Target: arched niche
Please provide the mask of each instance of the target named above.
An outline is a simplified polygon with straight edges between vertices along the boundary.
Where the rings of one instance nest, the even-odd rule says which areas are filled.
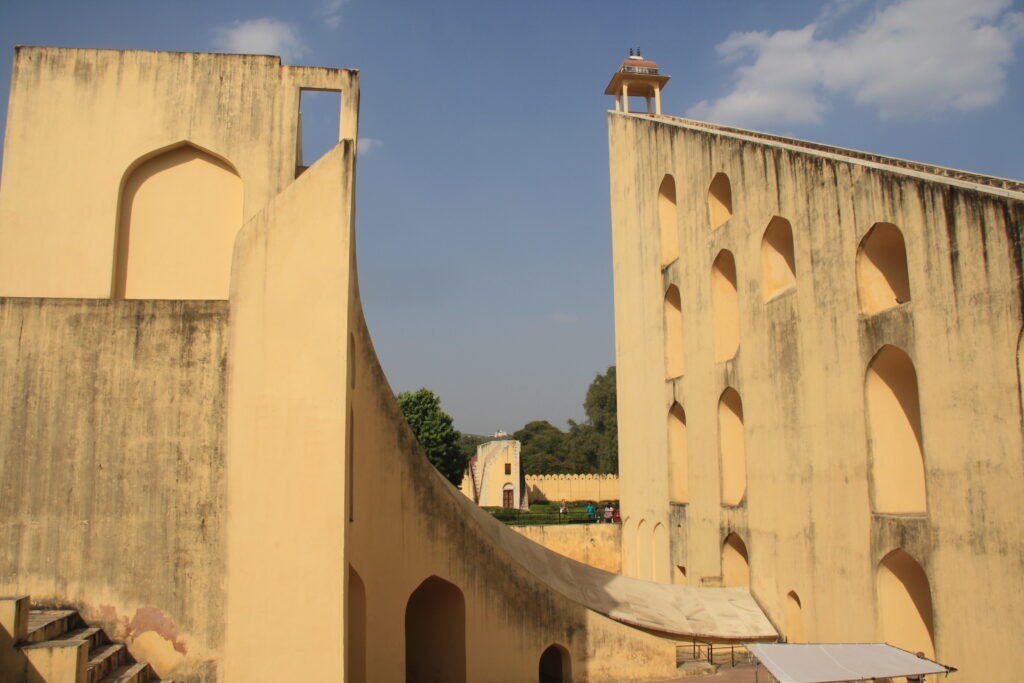
[[[465,601],[462,591],[453,584],[436,576],[427,579],[411,594],[406,607],[405,626],[406,682],[411,683],[425,683],[437,681],[450,681],[454,683],[466,683],[465,628]]]
[[[539,683],[572,683],[572,667],[570,654],[566,648],[558,644],[552,644],[544,650],[539,661]]]
[[[683,407],[677,402],[673,402],[668,414],[668,422],[667,426],[668,438],[670,473],[670,493],[672,502],[681,503],[688,503],[688,461],[686,416]]]
[[[802,603],[798,594],[794,591],[790,591],[787,595],[785,601],[785,614],[786,642],[791,643],[801,643],[805,642],[802,608]]]
[[[913,363],[905,352],[893,345],[884,345],[871,360],[866,373],[865,390],[874,502],[874,511],[881,513],[923,513],[927,510],[921,424],[917,378]]]
[[[659,522],[655,524],[652,530],[651,553],[652,571],[651,580],[662,582],[667,582],[671,579],[668,571],[670,568],[670,544],[668,531],[664,524]]]
[[[736,355],[739,345],[739,315],[736,266],[733,254],[727,250],[721,250],[712,265],[711,284],[711,296],[713,323],[714,361],[719,362],[731,359]]]
[[[934,659],[933,607],[929,580],[924,570],[916,560],[902,549],[897,549],[886,555],[877,566],[877,596],[881,640],[910,652],[922,652],[930,659]]]
[[[718,419],[722,483],[722,505],[740,505],[746,492],[746,463],[744,421],[742,401],[737,391],[730,387],[723,392],[720,398],[718,412]]]
[[[679,257],[679,243],[675,181],[672,175],[666,173],[659,188],[658,199],[661,257],[661,265],[665,266],[670,264]]]
[[[366,618],[367,612],[365,586],[361,578],[350,564],[348,580],[348,591],[346,597],[347,623],[346,636],[348,641],[347,668],[348,674],[346,679],[354,681],[366,681]]]
[[[651,541],[649,537],[649,529],[645,519],[641,519],[637,525],[635,537],[635,548],[634,552],[636,557],[637,571],[636,576],[641,579],[650,580],[652,577],[652,558]]]
[[[636,532],[634,520],[630,517],[624,517],[622,524],[622,569],[625,576],[638,577],[637,571],[636,540]]]
[[[234,238],[242,223],[243,183],[233,167],[218,157],[189,143],[181,143],[138,161],[126,175],[121,188],[112,294],[116,298],[145,299],[227,299],[229,295],[231,262]]]
[[[861,311],[866,314],[872,314],[895,307],[911,300],[905,241],[902,232],[893,224],[880,222],[872,226],[860,243],[857,256],[857,271],[858,289]]]
[[[720,172],[714,176],[709,187],[708,198],[711,228],[716,229],[725,223],[732,215],[732,197],[730,180],[725,173]]]
[[[665,356],[666,379],[672,379],[682,376],[684,372],[683,337],[683,324],[680,293],[676,285],[669,285],[665,295],[664,304]]]
[[[724,586],[750,586],[749,558],[746,545],[739,535],[733,532],[728,535],[722,545],[722,581]]]
[[[764,301],[768,301],[781,293],[794,287],[796,283],[793,233],[789,221],[776,215],[769,223],[762,238],[761,247],[761,287]]]

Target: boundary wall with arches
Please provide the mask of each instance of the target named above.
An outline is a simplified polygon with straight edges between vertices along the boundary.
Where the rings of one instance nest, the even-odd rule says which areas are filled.
[[[525,479],[531,501],[539,501],[543,500],[557,502],[563,500],[572,501],[583,500],[598,501],[619,500],[618,476],[611,474],[552,474],[550,475],[527,475]]]
[[[986,653],[1013,650],[1024,605],[1019,588],[1024,569],[1024,448],[1020,352],[1024,305],[1024,184],[677,118],[608,113],[615,293],[623,569],[625,575],[690,585],[748,585],[781,632],[794,641],[849,642],[884,640],[957,666],[964,682],[1012,679],[1012,662]]]

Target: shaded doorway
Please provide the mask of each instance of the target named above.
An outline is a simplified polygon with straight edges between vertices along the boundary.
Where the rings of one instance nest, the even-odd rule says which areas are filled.
[[[552,644],[541,654],[539,665],[539,683],[572,683],[571,659],[567,650],[560,645]]]
[[[436,576],[430,576],[411,595],[407,604],[405,616],[405,633],[406,683],[466,683],[465,632],[465,601],[462,591],[454,585]]]

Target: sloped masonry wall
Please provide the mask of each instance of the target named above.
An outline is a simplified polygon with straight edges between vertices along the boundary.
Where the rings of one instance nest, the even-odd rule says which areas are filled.
[[[538,525],[509,527],[514,531],[535,542],[553,551],[583,563],[614,573],[621,572],[621,524],[588,524]]]
[[[0,594],[30,593],[34,604],[74,606],[89,621],[128,644],[136,658],[150,662],[162,676],[174,670],[175,681],[212,681],[223,638],[223,581],[225,561],[223,447],[228,309],[227,301],[134,301],[1,298],[0,303]]]
[[[598,501],[619,500],[618,476],[611,474],[557,474],[555,475],[526,475],[526,483],[531,501],[570,501],[585,500]]]

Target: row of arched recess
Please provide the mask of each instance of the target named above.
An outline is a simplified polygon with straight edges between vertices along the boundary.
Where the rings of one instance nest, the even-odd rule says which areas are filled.
[[[467,682],[466,661],[466,614],[464,593],[455,585],[437,576],[431,576],[422,582],[409,596],[405,612],[405,679],[407,683],[463,683]],[[350,566],[348,586],[348,680],[366,681],[366,639],[367,605],[365,586],[359,574]],[[568,683],[572,681],[572,665],[568,649],[554,642],[538,655],[538,676],[541,683]]]
[[[875,569],[876,589],[876,606],[878,614],[879,636],[884,641],[911,652],[923,652],[929,659],[934,657],[933,613],[930,583],[921,565],[903,549],[895,549],[884,556]],[[736,532],[730,532],[722,543],[721,555],[722,586],[749,586],[750,562],[746,544]],[[792,589],[784,598],[784,630],[788,642],[805,642],[802,598]]]
[[[719,397],[718,414],[718,424],[722,504],[734,506],[741,503],[746,493],[746,455],[743,406],[739,393],[729,386]],[[677,503],[689,503],[689,498],[688,474],[689,476],[686,412],[678,402],[673,402],[668,414],[667,432],[670,491],[671,501]]]
[[[872,511],[885,514],[921,514],[927,512],[924,458],[918,384],[914,364],[907,353],[894,345],[884,345],[869,362],[865,375],[864,395],[871,467]],[[722,505],[739,506],[746,495],[747,469],[743,403],[738,390],[728,386],[718,398],[718,427]],[[677,402],[673,402],[667,415],[667,433],[670,491],[671,501],[678,503],[689,503],[687,426],[685,409]]]
[[[899,228],[891,223],[880,222],[874,224],[861,239],[857,252],[856,265],[859,303],[862,314],[872,315],[910,301],[910,290],[905,241]],[[711,311],[715,362],[723,362],[736,356],[740,341],[738,281],[735,256],[724,248],[716,255],[711,268]],[[793,230],[790,221],[779,215],[769,220],[761,238],[760,252],[761,290],[763,300],[767,302],[796,287],[797,277]],[[675,379],[685,373],[683,335],[684,328],[682,299],[677,284],[669,284],[664,298],[666,378]],[[680,230],[675,182],[672,174],[665,174],[658,191],[658,204],[662,269],[676,261],[680,254]],[[725,173],[717,173],[708,188],[708,210],[712,230],[722,227],[732,216],[732,196],[730,180]]]

